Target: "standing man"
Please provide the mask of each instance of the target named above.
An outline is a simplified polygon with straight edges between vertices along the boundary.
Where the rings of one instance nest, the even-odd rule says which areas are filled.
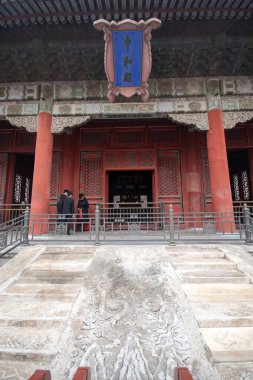
[[[70,191],[68,191],[68,194],[66,198],[64,200],[63,198],[62,210],[62,214],[66,215],[65,216],[65,221],[67,224],[67,235],[70,235],[70,229],[71,219],[73,218],[74,210],[74,206],[73,193]]]
[[[81,232],[84,232],[86,229],[88,225],[89,220],[88,218],[88,214],[89,204],[87,199],[82,192],[79,195],[79,199],[77,207],[79,219],[81,225],[80,226]]]
[[[68,195],[68,191],[69,192],[66,188],[59,197],[57,203],[57,209],[58,219],[60,214],[61,216],[63,213],[62,211],[64,199],[66,199]]]

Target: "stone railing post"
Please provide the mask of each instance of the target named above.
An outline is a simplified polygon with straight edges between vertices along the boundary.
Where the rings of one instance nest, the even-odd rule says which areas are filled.
[[[95,214],[95,245],[99,245],[100,244],[99,241],[99,234],[100,218],[100,208],[98,204],[96,205]]]
[[[246,202],[243,207],[243,222],[245,229],[245,243],[252,243],[252,237],[251,228],[252,230],[251,221],[250,212],[249,207],[248,209]]]
[[[21,243],[26,245],[29,244],[29,230],[30,212],[28,205],[25,210],[24,217],[24,224],[22,228],[22,232]]]
[[[170,235],[170,239],[169,243],[172,245],[176,244],[175,243],[174,232],[174,213],[172,205],[170,203],[169,210],[169,221]]]
[[[166,225],[165,210],[165,203],[163,202],[161,202],[160,207],[161,219],[162,227],[164,238],[165,239],[166,232],[165,229]]]

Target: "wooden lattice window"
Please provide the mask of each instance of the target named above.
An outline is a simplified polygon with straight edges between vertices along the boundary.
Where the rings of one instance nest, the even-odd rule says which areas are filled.
[[[80,178],[80,190],[88,197],[102,197],[102,181],[103,167],[102,152],[81,152]]]
[[[110,136],[109,131],[96,131],[92,132],[83,130],[82,132],[81,130],[81,146],[89,146],[104,145],[108,145],[110,140]]]
[[[208,151],[204,150],[202,152],[202,174],[204,189],[204,194],[207,195],[211,195],[211,191],[210,176],[209,162],[207,152]]]
[[[141,131],[116,131],[115,136],[115,143],[118,145],[138,145],[142,144],[142,140],[143,132]]]
[[[50,198],[52,199],[56,199],[59,193],[59,186],[60,168],[60,152],[55,152],[53,153],[52,162],[51,175],[50,194]]]
[[[116,152],[116,151],[114,152],[106,152],[105,157],[105,163],[106,167],[118,167],[122,166],[121,152]]]
[[[181,189],[181,179],[180,160],[179,151],[173,150],[158,150],[158,166],[159,188],[159,196],[172,195],[180,195]]]
[[[151,139],[153,143],[160,144],[168,144],[166,145],[177,144],[178,142],[178,134],[177,130],[167,130],[161,131],[157,130],[159,131],[152,131],[151,134]]]
[[[134,151],[127,151],[129,152],[124,152],[123,156],[123,160],[124,166],[129,167],[138,167],[138,152]]]
[[[154,151],[144,151],[140,152],[140,166],[147,167],[154,166],[155,159],[154,158]]]
[[[5,189],[7,172],[8,154],[6,153],[0,153],[0,200],[2,204],[4,201],[5,193]]]

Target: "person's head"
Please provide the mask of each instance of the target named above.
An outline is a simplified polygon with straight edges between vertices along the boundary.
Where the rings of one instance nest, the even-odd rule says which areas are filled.
[[[72,197],[73,195],[74,194],[70,191],[68,191],[68,197]]]
[[[80,192],[79,197],[80,200],[84,198],[84,194],[82,192],[81,194]]]
[[[64,195],[68,196],[69,191],[67,190],[69,189],[64,189],[63,192]]]

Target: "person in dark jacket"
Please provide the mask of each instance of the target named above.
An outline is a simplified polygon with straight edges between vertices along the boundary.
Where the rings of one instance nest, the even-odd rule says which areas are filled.
[[[68,195],[64,200],[63,198],[62,207],[62,213],[65,217],[64,220],[67,224],[67,235],[70,235],[70,231],[71,221],[73,217],[74,211],[74,206],[73,193],[70,191],[68,191]]]
[[[80,229],[83,233],[87,228],[88,222],[88,214],[89,204],[87,199],[82,192],[79,195],[79,199],[77,207],[78,215],[80,223]]]
[[[64,217],[62,209],[63,209],[63,205],[64,199],[66,199],[68,195],[68,191],[66,188],[59,197],[57,203],[57,222],[60,223],[63,221]]]

